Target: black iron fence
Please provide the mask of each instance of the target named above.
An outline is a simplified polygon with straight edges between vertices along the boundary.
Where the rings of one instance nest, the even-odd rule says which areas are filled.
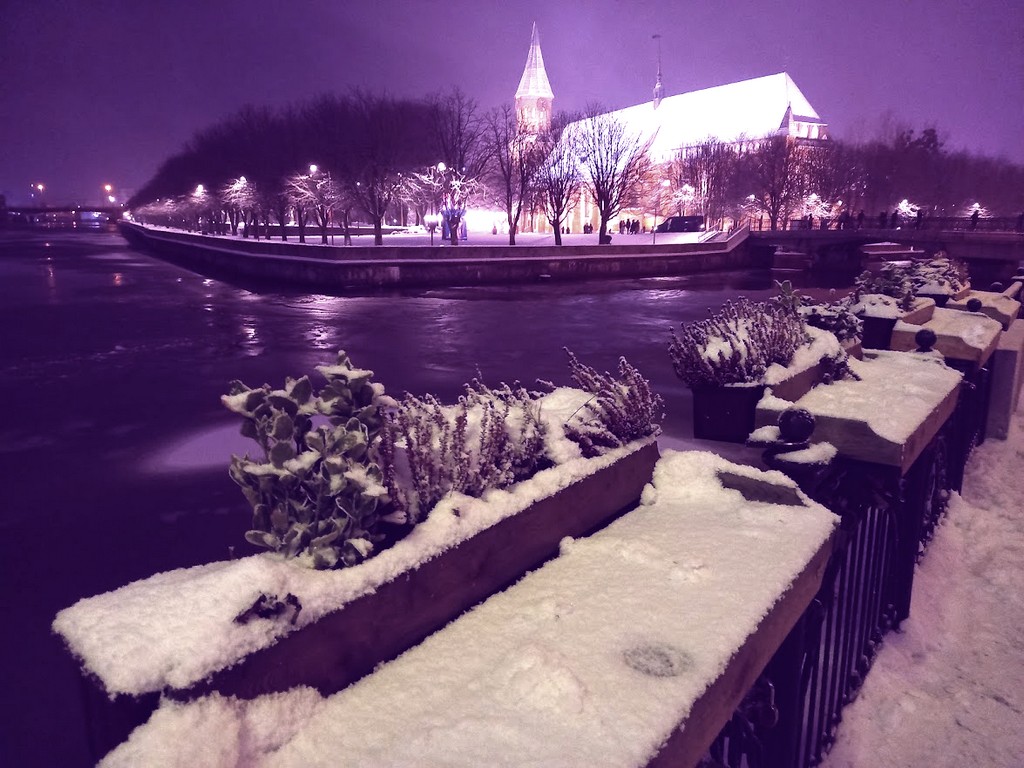
[[[1024,221],[1019,217],[980,217],[976,220],[971,217],[917,217],[912,215],[904,216],[887,214],[884,218],[880,215],[866,216],[862,219],[856,216],[844,217],[804,217],[778,221],[777,230],[785,231],[812,230],[884,230],[909,229],[937,231],[1024,233]],[[741,220],[755,232],[771,230],[770,220],[763,215]]]
[[[834,743],[844,707],[855,699],[888,632],[897,628],[909,614],[915,569],[946,512],[951,491],[960,489],[964,466],[973,448],[983,439],[988,403],[988,370],[968,368],[956,410],[905,473],[896,467],[839,458],[820,473],[794,477],[811,497],[842,517],[821,589],[709,751],[706,764],[740,768],[807,768],[818,764]]]

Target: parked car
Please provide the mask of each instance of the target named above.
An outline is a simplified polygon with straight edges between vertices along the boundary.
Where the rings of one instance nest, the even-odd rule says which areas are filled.
[[[670,216],[655,228],[658,233],[684,232],[697,232],[704,231],[705,227],[705,221],[703,216],[698,215],[696,216]]]

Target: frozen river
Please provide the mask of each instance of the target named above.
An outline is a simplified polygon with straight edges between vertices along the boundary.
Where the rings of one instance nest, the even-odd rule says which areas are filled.
[[[79,599],[164,570],[228,557],[230,547],[243,554],[250,511],[226,472],[230,453],[249,448],[237,432],[239,424],[218,402],[233,378],[253,386],[307,373],[343,348],[393,394],[430,392],[451,400],[478,371],[486,382],[545,379],[568,384],[564,345],[597,369],[612,369],[623,354],[647,376],[667,400],[666,434],[679,439],[689,438],[689,395],[673,374],[667,351],[669,327],[702,317],[730,296],[764,297],[773,293],[770,273],[719,273],[691,277],[435,290],[341,298],[300,294],[257,294],[193,274],[130,249],[117,234],[0,233],[0,456],[4,492],[0,505],[0,610],[4,622],[0,704],[4,723],[0,765],[86,765],[88,761],[76,668],[47,629],[55,612]]]

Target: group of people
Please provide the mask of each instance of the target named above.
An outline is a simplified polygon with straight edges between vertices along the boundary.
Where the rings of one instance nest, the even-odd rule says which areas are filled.
[[[639,220],[631,219],[622,220],[620,219],[618,224],[619,234],[639,234],[641,231],[641,224]],[[643,230],[647,230],[645,226]]]

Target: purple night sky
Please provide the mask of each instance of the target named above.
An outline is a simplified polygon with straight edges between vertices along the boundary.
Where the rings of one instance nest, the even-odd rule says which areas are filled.
[[[656,67],[655,32],[662,35],[664,77],[668,95],[787,70],[839,139],[874,137],[886,113],[916,129],[936,124],[949,145],[1024,163],[1024,8],[1021,0],[929,0],[765,3],[761,0],[715,3],[598,0],[593,2],[453,0],[444,1],[246,0],[99,0],[87,4],[62,0],[4,3],[0,16],[0,190],[12,204],[26,203],[31,184],[45,184],[45,203],[98,202],[104,183],[130,194],[196,131],[247,104],[280,105],[355,87],[416,97],[457,85],[487,109],[512,98],[526,59],[532,22],[536,19],[557,109],[579,109],[593,100],[618,109],[650,98]]]

